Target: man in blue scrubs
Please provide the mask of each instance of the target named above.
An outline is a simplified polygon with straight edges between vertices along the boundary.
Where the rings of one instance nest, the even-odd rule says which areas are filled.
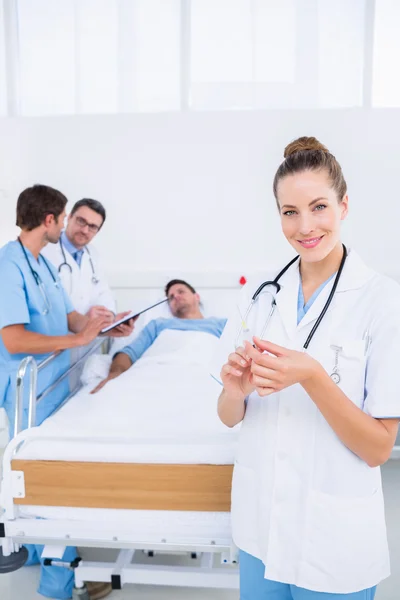
[[[197,331],[205,332],[220,338],[226,323],[227,319],[214,317],[204,318],[200,308],[200,296],[192,286],[183,280],[176,279],[168,282],[165,291],[173,318],[160,318],[150,321],[143,329],[135,340],[115,355],[111,365],[108,377],[95,388],[92,393],[96,393],[109,381],[117,377],[129,369],[145,352],[153,343],[163,330]]]
[[[0,251],[0,269],[2,280],[2,288],[0,296],[0,405],[6,409],[10,424],[10,434],[13,436],[16,389],[16,374],[21,360],[30,354],[40,361],[53,352],[67,350],[89,344],[110,321],[105,315],[91,319],[75,311],[60,282],[57,271],[40,253],[46,243],[57,243],[63,228],[67,199],[62,193],[48,186],[36,185],[20,193],[17,204],[17,224],[22,230],[17,240],[7,243]],[[41,580],[39,592],[52,598],[71,598],[73,585],[73,572],[59,567],[46,567],[42,566]],[[70,364],[69,352],[64,352],[38,374],[38,395],[67,370]],[[37,405],[36,426],[56,410],[69,393],[69,382],[65,381]],[[117,336],[129,335],[133,329],[133,323],[113,329],[112,335]],[[37,562],[41,552],[41,547],[29,546],[30,564]],[[26,428],[28,415],[28,394],[25,394],[21,428]],[[62,560],[69,562],[76,557],[76,550],[68,547]]]

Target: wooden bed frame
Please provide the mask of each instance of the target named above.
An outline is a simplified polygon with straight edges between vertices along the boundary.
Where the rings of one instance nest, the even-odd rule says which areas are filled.
[[[25,496],[14,500],[19,505],[153,510],[230,512],[233,465],[198,465],[146,464],[27,460],[12,460],[12,470],[24,472]]]

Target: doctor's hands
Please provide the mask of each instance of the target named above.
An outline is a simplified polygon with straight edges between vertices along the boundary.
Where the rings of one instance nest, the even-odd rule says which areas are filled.
[[[230,354],[228,358],[228,362],[222,367],[221,374],[222,383],[226,392],[232,397],[236,397],[239,399],[245,399],[248,395],[254,391],[256,387],[252,380],[251,365],[251,361],[247,355],[244,347],[238,347],[235,352]]]
[[[305,352],[301,352],[288,349],[258,338],[254,336],[255,349],[249,342],[245,342],[245,353],[251,358],[251,364],[250,368],[252,381],[257,392],[261,397],[267,396],[273,393],[280,391],[297,383],[302,383],[311,378],[320,367],[318,362]]]
[[[104,317],[105,320],[107,320],[106,326],[110,324],[114,321],[115,317],[113,312],[103,306],[94,306],[90,308],[90,309],[86,314],[90,320],[91,319],[98,317]]]
[[[89,344],[96,339],[99,335],[101,330],[108,325],[107,319],[103,316],[99,316],[94,318],[88,319],[85,325],[80,332],[75,335],[76,343],[77,346],[85,346]]]
[[[124,323],[107,332],[107,337],[125,337],[130,336],[134,329],[134,324],[138,317],[129,320],[127,323]],[[117,321],[121,319],[130,314],[130,311],[128,311],[117,314],[113,320]]]

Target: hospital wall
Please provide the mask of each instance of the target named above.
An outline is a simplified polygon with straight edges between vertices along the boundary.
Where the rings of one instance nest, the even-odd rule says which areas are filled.
[[[237,287],[241,275],[284,263],[293,253],[282,237],[271,187],[273,176],[287,142],[300,135],[316,135],[336,154],[342,164],[348,182],[351,204],[350,216],[344,226],[344,239],[374,267],[400,280],[398,261],[400,211],[399,162],[400,158],[400,110],[355,110],[214,112],[9,119],[0,119],[0,201],[1,205],[0,244],[15,236],[15,206],[17,195],[23,188],[36,182],[49,184],[62,190],[72,202],[82,197],[93,197],[103,201],[108,210],[107,224],[95,242],[102,254],[121,308],[129,308],[133,299],[151,295],[157,298],[166,279],[178,275],[186,277],[214,302],[223,297],[215,288],[226,288],[227,292]]]

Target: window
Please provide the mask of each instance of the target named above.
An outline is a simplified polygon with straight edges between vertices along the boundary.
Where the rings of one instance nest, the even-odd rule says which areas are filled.
[[[382,107],[400,107],[400,74],[397,63],[400,52],[400,0],[62,0],[0,0],[0,114],[44,115],[103,114],[144,111],[333,108],[369,106]]]
[[[374,49],[373,72],[372,99],[372,105],[376,107],[400,107],[400,74],[399,70],[400,40],[399,32],[400,28],[400,2],[397,0],[376,0],[375,7]]]
[[[76,3],[75,24],[75,81],[76,113],[118,113],[118,8],[115,0],[80,0]]]
[[[0,3],[0,116],[5,116],[7,113],[7,83],[6,68],[5,45],[5,33],[4,20],[3,3]]]
[[[19,37],[20,41],[21,111],[23,115],[69,114],[80,113],[110,113],[140,110],[177,110],[180,106],[180,0],[63,0],[18,0]]]
[[[181,71],[180,32],[181,23],[180,0],[124,0],[121,6],[122,11],[120,20],[121,34],[121,62],[120,66],[121,88],[121,111],[151,111],[178,110],[180,106],[180,75]]]
[[[18,6],[20,70],[21,102],[21,111],[23,115],[70,114],[75,112],[75,74],[74,70],[75,44],[75,23],[74,4],[73,0],[59,0],[52,2],[45,0],[18,0]]]
[[[318,0],[318,106],[326,108],[334,108],[362,106],[363,98],[364,54],[365,19],[365,0],[334,0]]]
[[[365,14],[365,0],[283,0],[192,0],[191,29],[191,106],[195,108],[321,108],[362,106]]]
[[[190,54],[191,58],[190,105],[194,108],[243,108],[272,107],[280,102],[280,94],[288,94],[288,84],[293,84],[295,77],[296,23],[296,0],[282,0],[278,3],[273,0],[191,0],[191,41]]]

